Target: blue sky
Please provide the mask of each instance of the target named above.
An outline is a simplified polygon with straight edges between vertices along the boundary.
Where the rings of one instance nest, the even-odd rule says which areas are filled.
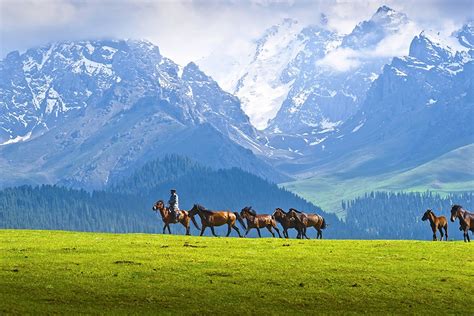
[[[340,0],[308,1],[263,0],[205,1],[180,0],[170,1],[120,0],[35,0],[0,0],[1,17],[0,22],[0,53],[2,58],[11,50],[24,50],[29,47],[41,45],[52,41],[103,38],[145,38],[157,44],[165,55],[182,64],[199,59],[222,47],[237,50],[259,36],[263,30],[287,17],[293,18],[305,23],[317,22],[321,13],[325,13],[329,18],[329,26],[341,32],[349,32],[357,22],[369,18],[379,6],[385,4],[396,10],[404,12],[422,28],[450,32],[472,17],[474,9],[472,0],[397,1],[393,0],[346,1]]]

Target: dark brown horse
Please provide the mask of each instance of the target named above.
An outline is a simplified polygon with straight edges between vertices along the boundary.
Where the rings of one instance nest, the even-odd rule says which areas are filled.
[[[282,209],[277,207],[272,215],[278,223],[280,223],[283,229],[283,235],[285,238],[289,238],[288,231],[288,229],[293,228],[297,230],[298,232],[297,238],[301,238],[302,233],[300,230],[299,225],[297,228],[297,223],[295,219],[294,218],[290,218],[286,212]]]
[[[246,219],[247,223],[247,228],[244,237],[249,233],[250,229],[257,228],[258,236],[261,237],[260,228],[266,228],[271,233],[274,238],[275,236],[271,228],[275,229],[281,239],[281,237],[275,218],[271,215],[265,214],[261,214],[257,215],[255,211],[250,207],[244,207],[241,211],[240,215],[244,219]]]
[[[172,221],[172,218],[170,210],[164,204],[163,200],[158,200],[154,205],[152,209],[156,212],[160,213],[164,223],[163,232],[165,235],[167,227],[169,234],[171,234],[170,225],[171,224],[181,223],[186,229],[186,235],[190,235],[190,220],[192,220],[195,227],[199,230],[200,228],[193,217],[190,217],[187,211],[183,210],[178,211],[179,213],[179,221]]]
[[[460,224],[460,228],[463,232],[465,242],[470,242],[469,231],[470,230],[473,234],[474,232],[474,213],[469,212],[459,205],[453,205],[451,211],[451,222],[454,222],[458,217]]]
[[[194,204],[193,208],[189,212],[189,214],[193,219],[196,214],[200,217],[202,225],[200,236],[202,236],[206,228],[210,227],[213,235],[217,237],[214,228],[216,226],[228,225],[228,231],[226,236],[229,236],[231,232],[231,229],[233,229],[238,233],[239,237],[243,237],[242,236],[239,229],[236,225],[236,220],[238,220],[244,228],[246,228],[245,224],[238,212],[232,212],[227,210],[219,211],[212,211],[208,210],[204,207],[198,204]]]
[[[440,234],[440,241],[444,240],[443,239],[443,228],[445,232],[445,239],[447,242],[448,238],[448,226],[447,219],[443,216],[441,216],[437,217],[431,209],[427,209],[422,218],[423,221],[429,220],[433,233],[433,241],[437,240],[436,230],[439,230]]]
[[[309,214],[301,212],[293,208],[290,208],[288,214],[290,217],[294,218],[299,222],[305,226],[305,237],[308,238],[306,235],[306,228],[313,227],[316,229],[317,233],[316,239],[322,239],[322,230],[327,228],[325,227],[327,227],[325,219],[321,216],[317,214]]]
[[[303,237],[307,239],[311,239],[306,235],[306,232],[308,224],[308,219],[306,214],[299,211],[293,208],[290,208],[287,214],[288,217],[295,220],[295,225],[300,234],[298,234],[297,238],[303,239]]]

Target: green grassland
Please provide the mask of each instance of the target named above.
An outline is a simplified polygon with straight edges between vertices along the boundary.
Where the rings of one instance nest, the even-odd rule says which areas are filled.
[[[450,314],[473,315],[474,309],[474,243],[452,242],[318,240],[249,239],[173,236],[142,234],[111,234],[46,231],[0,230],[0,314],[74,313],[159,314],[251,314],[255,313],[285,314],[310,313],[337,314],[341,313],[400,314]]]
[[[346,178],[329,175],[324,175],[282,184],[280,185],[319,206],[327,212],[334,213],[341,217],[345,215],[342,211],[341,201],[353,199],[373,191],[410,192],[424,192],[428,191],[436,192],[442,195],[454,192],[474,191],[474,145],[470,144],[452,151],[438,158],[412,169],[374,176]]]

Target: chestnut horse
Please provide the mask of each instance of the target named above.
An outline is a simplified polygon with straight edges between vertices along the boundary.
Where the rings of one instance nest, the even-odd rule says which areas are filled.
[[[293,208],[290,208],[288,214],[291,217],[296,219],[297,221],[302,223],[305,227],[305,231],[306,233],[306,228],[313,227],[314,227],[317,232],[316,240],[317,239],[322,239],[322,230],[327,228],[325,227],[327,227],[325,219],[321,216],[317,214],[311,214],[303,213]],[[305,237],[308,238],[306,235],[305,233]]]
[[[454,222],[458,217],[460,224],[460,228],[463,232],[464,238],[464,242],[470,242],[469,231],[469,230],[474,233],[474,213],[469,212],[459,205],[453,205],[451,211],[451,222]]]
[[[246,228],[245,224],[242,219],[238,212],[224,211],[212,211],[208,210],[204,207],[198,204],[194,204],[193,208],[189,212],[189,216],[194,219],[194,217],[196,214],[200,217],[202,225],[200,236],[202,236],[206,228],[210,227],[213,235],[217,237],[214,228],[216,226],[221,226],[227,224],[228,228],[227,237],[230,235],[232,227],[238,233],[239,237],[243,237],[242,236],[239,229],[236,225],[236,220],[238,220],[244,228]]]
[[[293,228],[297,230],[298,232],[297,238],[300,238],[302,234],[300,230],[300,226],[297,227],[297,224],[295,219],[294,218],[290,218],[286,212],[282,209],[277,207],[272,215],[278,223],[280,223],[283,229],[283,235],[285,238],[289,238],[288,231],[289,228]]]
[[[247,228],[244,237],[249,233],[250,229],[257,228],[258,236],[261,237],[260,228],[266,228],[271,233],[274,238],[275,236],[271,228],[275,229],[278,234],[279,238],[281,238],[281,236],[274,217],[271,215],[265,214],[261,214],[257,215],[255,211],[250,207],[244,207],[241,211],[240,215],[244,219],[246,219],[247,223]]]
[[[296,228],[302,233],[297,236],[297,238],[303,239],[303,237],[307,239],[310,239],[306,234],[307,227],[308,223],[308,219],[306,214],[296,210],[296,209],[292,208],[291,207],[287,213],[287,215],[290,219],[294,219]]]
[[[186,235],[190,235],[190,220],[192,220],[195,227],[199,230],[200,228],[193,217],[190,217],[187,211],[183,210],[177,211],[180,213],[179,217],[179,221],[173,223],[170,210],[164,204],[163,200],[158,200],[154,205],[152,209],[156,212],[160,213],[164,223],[163,232],[164,235],[166,233],[165,230],[168,229],[169,234],[171,234],[170,225],[171,224],[181,223],[186,229]]]
[[[429,220],[433,233],[433,241],[437,240],[436,230],[439,230],[440,234],[440,241],[444,240],[443,239],[443,230],[442,232],[443,228],[445,232],[445,239],[447,242],[448,238],[448,226],[447,219],[443,216],[441,216],[437,217],[431,209],[427,209],[422,218],[422,222],[423,221]]]

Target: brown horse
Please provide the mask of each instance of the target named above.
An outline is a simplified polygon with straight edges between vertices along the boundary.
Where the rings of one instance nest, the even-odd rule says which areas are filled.
[[[448,238],[448,226],[447,219],[443,216],[441,216],[437,217],[431,209],[427,209],[422,218],[422,222],[423,221],[429,220],[433,233],[433,241],[437,240],[436,230],[439,230],[440,234],[440,241],[444,240],[443,239],[443,230],[442,232],[443,228],[445,232],[445,239],[447,242]]]
[[[451,222],[454,222],[458,217],[460,224],[460,228],[463,232],[465,242],[470,242],[469,231],[470,230],[473,234],[474,232],[474,213],[469,212],[459,205],[453,205],[451,211]]]
[[[200,236],[202,236],[206,228],[210,227],[213,235],[217,237],[214,228],[216,226],[228,225],[228,231],[226,236],[229,236],[231,232],[231,228],[238,232],[239,237],[243,237],[242,236],[239,229],[236,225],[236,220],[238,220],[244,228],[246,228],[245,224],[242,219],[238,212],[224,211],[212,211],[208,210],[204,207],[198,204],[194,204],[193,208],[189,212],[189,214],[193,219],[196,214],[200,217],[202,225]]]
[[[261,237],[260,228],[266,228],[271,233],[274,238],[275,236],[271,228],[275,229],[278,234],[279,238],[281,238],[281,236],[274,217],[271,215],[265,214],[261,214],[257,215],[255,211],[250,207],[244,207],[241,211],[240,215],[244,219],[246,219],[247,223],[247,228],[244,237],[249,233],[250,229],[257,228],[258,236]]]
[[[160,213],[164,223],[163,232],[164,235],[166,232],[166,228],[168,229],[168,233],[171,234],[170,225],[171,224],[181,223],[186,229],[186,235],[190,235],[190,220],[192,220],[195,227],[199,230],[200,228],[194,218],[189,216],[188,212],[184,210],[179,210],[179,221],[172,221],[172,218],[170,210],[164,204],[163,200],[158,200],[154,205],[152,209],[156,212]]]
[[[297,229],[302,233],[298,234],[297,238],[303,239],[303,237],[307,239],[311,239],[306,235],[306,232],[308,224],[308,219],[306,214],[298,211],[294,208],[290,208],[287,214],[288,217],[295,220],[295,225]]]
[[[316,229],[317,233],[316,239],[322,239],[322,230],[327,228],[325,227],[327,227],[325,219],[321,216],[317,214],[311,214],[303,213],[293,208],[290,208],[288,214],[291,218],[295,218],[296,220],[305,226],[305,237],[308,238],[306,235],[306,228],[313,227]]]
[[[283,235],[285,238],[289,238],[288,231],[288,229],[293,228],[297,230],[298,232],[297,238],[301,238],[302,233],[300,229],[300,226],[297,227],[297,223],[295,219],[294,218],[290,218],[288,215],[284,210],[280,208],[276,208],[273,214],[272,215],[278,223],[280,223],[283,229]]]

